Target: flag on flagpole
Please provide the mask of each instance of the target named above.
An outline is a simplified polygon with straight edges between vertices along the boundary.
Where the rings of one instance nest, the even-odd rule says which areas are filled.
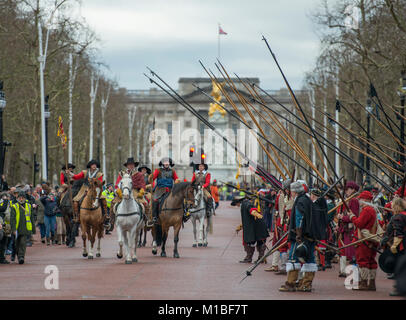
[[[220,25],[219,26],[219,35],[227,35],[227,33],[222,29]]]
[[[67,148],[66,147],[67,138],[64,132],[63,126],[63,122],[61,116],[59,116],[58,123],[58,129],[57,136],[61,138],[61,141],[63,149]]]

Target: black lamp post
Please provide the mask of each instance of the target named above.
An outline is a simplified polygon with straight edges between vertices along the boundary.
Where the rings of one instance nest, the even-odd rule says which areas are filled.
[[[122,168],[121,167],[121,162],[122,164],[121,159],[122,159],[121,156],[122,149],[121,142],[121,137],[119,137],[118,141],[118,145],[117,150],[118,148],[119,162],[118,169]]]
[[[370,115],[373,109],[371,104],[371,100],[369,98],[367,101],[366,111],[367,109],[367,138],[369,141],[370,137]],[[367,144],[367,148],[366,153],[367,151],[366,164],[366,171],[369,172],[370,170],[370,157],[369,159],[370,148],[369,144]],[[366,179],[367,184],[370,184],[370,175],[367,174]]]
[[[400,137],[403,142],[404,140],[404,134],[405,132],[404,127],[404,123],[405,109],[404,111],[406,96],[406,70],[402,70],[401,73],[400,85],[398,93],[399,93],[402,108],[401,108],[400,112],[402,116],[400,119],[401,123],[400,124]],[[400,148],[400,152],[403,153],[400,155],[401,167],[403,168],[405,160],[405,156],[403,155],[404,151],[404,149],[403,144]]]
[[[3,183],[4,165],[4,159],[5,151],[4,153],[3,133],[3,112],[6,106],[6,103],[5,94],[3,91],[3,81],[0,81],[0,188],[2,188]]]
[[[100,122],[98,122],[98,126],[97,141],[97,160],[100,164]]]
[[[46,153],[46,169],[47,177],[49,177],[48,173],[48,166],[49,162],[48,157],[49,153],[48,152],[48,120],[50,117],[49,105],[48,103],[49,99],[49,95],[48,94],[45,98],[45,103],[44,107],[45,113],[44,111],[45,121],[45,135]]]

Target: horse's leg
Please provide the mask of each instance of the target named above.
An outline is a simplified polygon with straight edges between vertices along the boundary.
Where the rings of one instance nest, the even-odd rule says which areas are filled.
[[[144,239],[141,246],[144,247],[146,246],[146,240],[148,229],[146,225],[143,229],[144,231]]]
[[[82,237],[83,243],[83,254],[82,252],[83,257],[87,257],[88,256],[87,247],[86,248],[87,243],[87,239],[86,234],[88,234],[87,231],[87,227],[86,223],[83,222],[84,219],[82,219],[81,224]]]
[[[103,237],[104,227],[102,223],[100,226],[99,224],[99,229],[97,233],[97,250],[96,257],[101,257],[101,238]]]
[[[202,217],[199,220],[199,240],[198,245],[200,248],[203,244],[204,230],[205,213],[206,212],[204,212]]]
[[[129,235],[127,235],[131,232],[127,231],[124,231],[123,235],[124,241],[125,252],[126,258],[125,263],[127,264],[131,264],[132,262],[130,250],[129,245]]]
[[[196,219],[193,215],[192,219],[193,229],[194,241],[192,247],[197,247],[197,242],[196,235],[197,237],[196,223]]]
[[[142,231],[142,227],[138,227],[137,224],[139,223],[137,223],[132,230],[134,234],[133,233],[131,238],[132,238],[134,242],[134,247],[132,255],[132,262],[138,262],[136,255],[136,250],[137,248],[136,243],[136,239],[140,238],[140,234]]]
[[[142,241],[142,236],[143,230],[141,229],[140,233],[139,231],[139,236],[137,236],[136,241],[137,246],[140,247],[142,246],[142,242],[141,239]]]
[[[118,242],[119,246],[119,250],[117,254],[117,258],[121,259],[123,256],[123,232],[120,225],[118,223],[116,227],[117,228]]]
[[[156,255],[157,253],[157,240],[156,242],[157,233],[156,226],[153,226],[152,229],[153,242],[152,243],[153,248],[152,251],[153,255]]]
[[[203,246],[206,247],[207,247],[208,243],[207,239],[210,226],[210,221],[211,217],[210,217],[206,219],[207,223],[206,227],[205,225],[204,233],[204,237]]]
[[[182,224],[182,220],[178,225],[174,226],[174,258],[179,258],[178,247],[177,249],[179,238],[179,234]]]
[[[94,226],[89,226],[88,230],[88,236],[90,243],[90,245],[88,259],[93,259],[94,241],[95,243],[96,234],[96,230]]]
[[[162,240],[161,253],[161,257],[166,257],[165,245],[166,243],[167,237],[168,235],[169,227],[166,227],[166,225],[162,224]]]

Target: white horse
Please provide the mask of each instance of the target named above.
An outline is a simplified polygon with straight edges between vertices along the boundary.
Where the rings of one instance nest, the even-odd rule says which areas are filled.
[[[204,199],[203,189],[200,185],[195,194],[195,207],[189,211],[191,215],[193,226],[194,240],[193,247],[202,246],[207,247],[208,243],[207,238],[208,231],[211,235],[213,231],[212,220],[212,214],[209,215],[209,218],[207,218],[207,223],[206,227],[204,223],[206,219],[206,205]],[[199,241],[196,240],[197,234],[196,223],[197,219],[199,222]],[[211,199],[208,200],[211,201]]]
[[[142,206],[135,201],[132,191],[132,180],[130,175],[124,172],[120,172],[122,179],[120,183],[120,188],[122,191],[122,195],[123,199],[116,209],[116,223],[119,245],[119,249],[117,256],[120,260],[123,256],[123,243],[125,248],[126,258],[125,263],[130,264],[138,261],[136,255],[136,240],[139,236],[140,230],[144,227],[143,210]]]

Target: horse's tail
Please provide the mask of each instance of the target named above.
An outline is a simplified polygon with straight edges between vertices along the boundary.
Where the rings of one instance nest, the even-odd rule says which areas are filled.
[[[157,246],[160,246],[162,242],[162,229],[161,225],[155,225],[156,235],[156,242]]]

